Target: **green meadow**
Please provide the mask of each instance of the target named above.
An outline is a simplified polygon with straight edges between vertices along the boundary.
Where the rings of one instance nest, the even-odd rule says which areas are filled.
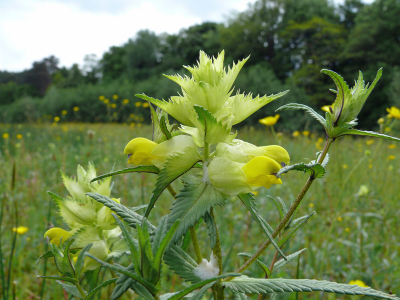
[[[307,247],[299,261],[295,260],[273,273],[274,277],[319,279],[347,283],[353,280],[362,280],[368,286],[384,292],[400,293],[400,202],[399,189],[400,179],[399,146],[387,140],[345,137],[334,142],[329,153],[330,159],[325,176],[314,183],[297,212],[297,217],[316,212],[284,247],[286,255]],[[71,176],[76,174],[77,164],[87,167],[89,160],[94,163],[99,174],[128,167],[123,149],[130,140],[139,136],[151,138],[151,127],[147,125],[97,124],[62,123],[58,124],[40,124],[0,125],[0,194],[3,210],[1,226],[1,249],[2,287],[9,281],[10,299],[70,299],[57,283],[37,278],[38,274],[58,275],[52,258],[36,263],[38,257],[48,249],[43,235],[47,229],[53,226],[64,227],[62,220],[56,213],[56,207],[47,190],[64,197],[68,192],[63,186],[59,170]],[[237,253],[244,252],[254,253],[264,240],[263,234],[239,199],[233,197],[228,205],[215,208],[216,217],[225,221],[217,224],[221,238],[224,261],[224,271],[234,271],[245,259]],[[255,197],[261,215],[274,227],[279,223],[279,214],[271,197],[281,197],[288,207],[309,177],[305,174],[293,171],[282,176],[283,185],[275,185],[270,189],[259,189]],[[148,203],[154,182],[152,174],[123,174],[113,178],[112,198],[120,198],[123,205],[134,206]],[[320,151],[322,134],[305,132],[298,135],[288,132],[278,135],[282,145],[291,155],[291,163],[304,162],[315,159],[315,152]],[[260,146],[278,143],[270,131],[246,126],[238,131],[238,137]],[[160,215],[168,211],[173,202],[172,196],[164,193],[150,216],[150,221],[157,225]],[[171,291],[184,284],[165,266],[164,273],[166,277],[162,284],[165,291]],[[350,297],[324,293],[298,294],[298,299],[360,299],[360,296]],[[200,247],[209,255],[206,226],[202,222],[199,226]],[[274,255],[275,250],[271,246],[260,259],[269,265]],[[245,273],[257,277],[264,277],[263,271],[255,264]],[[94,299],[108,299],[113,286],[108,286]],[[296,293],[279,295],[278,299],[295,299]],[[121,257],[120,264],[127,265],[127,258]],[[173,185],[176,191],[182,186],[176,181]],[[26,227],[27,231],[15,231],[20,226]],[[99,275],[108,278],[110,274],[102,271]],[[128,293],[123,299],[134,299]],[[399,136],[399,132],[390,132],[395,136]]]

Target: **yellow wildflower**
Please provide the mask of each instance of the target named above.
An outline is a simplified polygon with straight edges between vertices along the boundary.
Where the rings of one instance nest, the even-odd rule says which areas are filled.
[[[54,121],[57,122],[61,121],[60,120],[60,117],[56,116],[55,118],[54,116]]]
[[[142,106],[143,107],[145,108],[149,107],[149,103],[148,102],[144,102]]]
[[[65,111],[64,109],[61,113],[62,115],[66,115],[67,113],[66,109]]]
[[[393,117],[393,118],[400,119],[400,109],[397,108],[393,106],[391,108],[387,108],[387,113],[388,111],[389,115]]]
[[[391,130],[391,128],[390,127],[386,127],[385,130],[385,132],[390,132]]]
[[[366,145],[372,145],[374,142],[374,140],[372,139],[370,139],[366,141]]]
[[[13,231],[13,232],[17,232],[17,234],[21,234],[21,235],[26,233],[28,230],[28,228],[23,226],[20,226],[16,228],[14,226]]]
[[[310,135],[310,131],[306,130],[301,133],[305,136],[309,136]]]
[[[388,160],[394,160],[396,158],[395,155],[389,155],[388,158]]]
[[[151,161],[157,157],[151,154],[153,150],[158,144],[150,140],[143,138],[135,138],[128,143],[124,150],[124,154],[128,154],[128,163],[138,165],[152,165]]]
[[[74,106],[76,107],[73,107],[73,111],[75,112],[79,111],[79,107],[78,106]]]
[[[119,99],[118,98],[118,95],[114,95],[111,97],[115,100]]]
[[[320,143],[324,142],[324,139],[321,137],[318,138],[318,143]]]
[[[22,134],[18,134],[16,135],[17,139],[22,139],[23,137],[23,135]]]
[[[324,105],[326,106],[322,106],[321,109],[322,110],[326,112],[331,112],[332,111],[332,107],[329,105]]]
[[[265,125],[268,126],[272,126],[276,124],[280,116],[281,115],[277,114],[274,116],[269,116],[259,120],[260,123]]]
[[[109,102],[109,99],[105,99],[103,102],[106,104],[110,103]]]
[[[340,223],[341,222],[343,221],[343,218],[339,216],[337,219]]]
[[[142,104],[142,102],[136,102],[135,105],[136,107],[140,107]]]
[[[351,280],[349,283],[349,285],[357,285],[361,287],[367,288],[368,287],[363,281],[356,279],[358,280]]]
[[[379,118],[377,122],[379,124],[383,124],[385,121],[385,119],[383,118]]]
[[[113,102],[110,106],[112,107],[110,108],[116,108],[116,104],[114,103]]]
[[[51,243],[59,246],[60,245],[60,241],[63,242],[65,242],[69,237],[69,232],[65,230],[60,228],[55,227],[53,228],[52,228],[47,231],[46,232],[44,236],[45,238],[48,237]]]
[[[372,163],[371,165],[370,163],[368,166],[369,169],[372,169],[373,167]]]
[[[347,169],[348,167],[348,165],[347,164],[343,164],[342,167],[343,169]]]
[[[346,232],[349,232],[350,230],[349,226],[348,228],[347,226],[345,229]]]
[[[101,95],[100,97],[99,95],[99,100],[101,100],[101,101],[105,99],[105,96]]]
[[[298,131],[294,131],[292,135],[293,137],[297,137],[300,136],[300,132]]]
[[[309,206],[311,208],[315,207],[314,206],[314,203],[310,203]]]
[[[135,122],[131,122],[130,125],[131,128],[134,128],[136,126]]]
[[[8,139],[9,138],[9,134],[7,133],[3,133],[2,137],[4,138],[2,139]]]
[[[129,100],[128,99],[124,99],[122,102],[123,105],[125,105],[129,103]]]
[[[394,144],[392,144],[387,147],[390,149],[395,149],[396,147],[396,145]]]
[[[246,164],[241,168],[245,174],[247,178],[247,183],[252,186],[263,186],[266,188],[270,188],[272,184],[281,184],[282,182],[280,178],[277,178],[274,174],[278,172],[281,168],[281,165],[271,158],[264,156],[259,156],[252,159]]]

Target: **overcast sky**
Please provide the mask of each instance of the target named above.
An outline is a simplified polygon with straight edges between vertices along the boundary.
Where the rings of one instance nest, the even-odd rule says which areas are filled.
[[[163,32],[176,33],[182,28],[208,21],[223,22],[232,11],[242,12],[248,7],[248,3],[254,3],[254,0],[133,0],[0,0],[0,70],[20,71],[31,68],[32,62],[41,60],[45,57],[53,55],[60,59],[60,65],[69,67],[74,63],[82,64],[85,54],[96,54],[99,59],[111,46],[124,44],[141,29],[148,29],[158,34]],[[339,3],[345,0],[334,0]]]

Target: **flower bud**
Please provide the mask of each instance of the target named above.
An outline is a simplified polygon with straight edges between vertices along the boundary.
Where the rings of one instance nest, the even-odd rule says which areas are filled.
[[[128,155],[128,163],[138,165],[152,165],[152,160],[157,157],[151,154],[151,153],[158,144],[150,140],[143,138],[135,138],[128,143],[124,149],[124,153]]]

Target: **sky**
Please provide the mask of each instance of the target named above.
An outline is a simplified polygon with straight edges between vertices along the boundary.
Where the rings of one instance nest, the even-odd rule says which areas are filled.
[[[233,12],[245,11],[249,3],[253,3],[257,0],[109,0],[0,0],[0,70],[4,71],[17,72],[31,68],[33,61],[39,61],[46,57],[53,55],[60,60],[60,66],[70,67],[75,63],[82,64],[86,54],[96,54],[99,59],[112,46],[119,46],[127,42],[129,38],[133,38],[139,30],[148,29],[158,34],[165,32],[170,34],[178,33],[180,29],[206,21],[223,22]],[[334,0],[339,4],[345,0]]]

